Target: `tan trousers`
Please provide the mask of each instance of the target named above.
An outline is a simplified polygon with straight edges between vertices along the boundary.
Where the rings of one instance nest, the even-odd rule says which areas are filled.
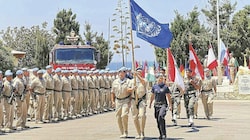
[[[138,109],[135,102],[135,100],[132,100],[131,103],[131,110],[134,122],[134,124],[136,128],[138,135],[142,135],[140,134],[144,135],[145,126],[146,122],[146,102],[145,100],[141,101],[138,107]]]
[[[129,99],[124,99],[126,100],[116,100],[116,109],[115,113],[117,120],[117,121],[121,134],[127,134],[128,132],[128,122],[129,106]]]
[[[93,113],[94,110],[95,112],[95,102],[94,104],[95,98],[95,89],[89,89],[89,111]]]
[[[13,126],[14,114],[14,106],[8,103],[8,98],[4,98],[3,101],[3,103],[5,111],[4,120],[5,120],[4,124],[4,128],[10,128],[10,130]]]
[[[98,109],[99,102],[100,96],[99,97],[100,92],[99,94],[99,89],[95,89],[94,103],[94,107],[96,112]]]
[[[30,91],[25,91],[25,96],[26,104],[26,108],[27,112],[28,112],[30,104]]]
[[[55,91],[54,94],[54,118],[60,118],[58,117],[62,118],[62,92],[59,92]]]
[[[69,117],[70,110],[70,106],[71,92],[63,92],[63,97],[62,95],[63,99],[63,105],[64,113],[64,117]]]
[[[205,114],[207,118],[210,118],[212,116],[213,112],[213,100],[214,96],[213,92],[208,92],[210,93],[202,93],[202,101],[204,109]]]
[[[76,110],[77,110],[77,114],[80,115],[83,110],[83,90],[79,90],[78,92],[79,96],[79,103]]]
[[[50,90],[48,90],[46,91],[45,100],[45,105],[44,116],[44,120],[51,120],[53,115],[52,108],[53,108],[54,98],[53,100],[54,96],[53,98],[54,94],[54,91]]]
[[[43,119],[43,117],[45,105],[45,95],[36,95],[37,101],[37,107],[35,107],[35,111],[36,113],[35,118],[36,122],[44,120]]]
[[[106,89],[102,88],[101,88],[99,93],[99,97],[100,111],[103,112],[104,111],[105,101],[106,93]]]
[[[89,108],[88,110],[89,102],[89,94],[88,90],[83,90],[83,112],[88,113],[89,113]]]
[[[77,108],[79,104],[79,97],[78,90],[73,90],[71,96],[71,107],[72,105],[71,115],[76,116],[77,114]]]
[[[16,103],[17,107],[16,105],[17,111],[17,120],[16,127],[24,127],[26,126],[27,112],[27,107],[26,100],[21,101],[18,97],[16,100]]]

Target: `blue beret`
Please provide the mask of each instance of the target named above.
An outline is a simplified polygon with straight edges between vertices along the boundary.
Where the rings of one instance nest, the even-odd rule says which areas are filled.
[[[79,71],[76,69],[71,70],[72,73],[77,73]]]
[[[100,70],[99,73],[100,74],[104,74],[105,71],[104,70]]]
[[[85,74],[88,72],[86,70],[82,70],[82,73]]]
[[[29,70],[27,69],[29,68],[23,68],[20,70],[25,71]]]
[[[42,70],[38,70],[37,73],[39,74],[43,74],[45,72]]]
[[[16,73],[16,75],[20,75],[24,73],[23,72],[22,70],[17,70]]]
[[[96,68],[91,68],[90,71],[94,71],[95,69]]]
[[[117,71],[119,72],[123,71],[124,72],[128,69],[126,67],[122,67]]]
[[[56,68],[55,72],[61,72],[61,68]]]
[[[5,76],[12,76],[14,74],[10,71],[12,70],[6,70],[5,72]]]
[[[33,68],[32,71],[35,72],[39,70],[38,68]]]
[[[111,69],[107,68],[104,70],[108,71]]]
[[[51,65],[47,65],[46,68],[47,69],[49,69],[53,67]]]

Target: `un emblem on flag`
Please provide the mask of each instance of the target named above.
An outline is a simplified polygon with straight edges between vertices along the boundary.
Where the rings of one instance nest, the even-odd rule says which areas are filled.
[[[145,17],[140,13],[140,15],[139,13],[136,17],[137,27],[137,32],[144,35],[148,37],[155,37],[159,35],[161,31],[161,26],[156,24],[156,23]]]

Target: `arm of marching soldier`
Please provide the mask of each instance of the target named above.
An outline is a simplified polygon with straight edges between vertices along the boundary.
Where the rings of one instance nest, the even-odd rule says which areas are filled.
[[[217,96],[217,88],[216,87],[217,83],[215,79],[212,79],[213,90],[214,96]]]
[[[154,89],[154,87],[152,87],[150,99],[149,106],[150,109],[152,104],[152,103],[155,98]]]
[[[201,86],[201,79],[196,77],[195,78],[190,80],[190,83],[194,86],[196,90],[200,90]]]
[[[115,106],[115,88],[114,84],[115,86],[114,82],[115,81],[113,81],[111,89],[111,94],[110,92],[111,96],[111,101],[113,109]]]
[[[172,108],[172,103],[171,94],[169,89],[167,89],[166,94],[166,99],[168,104],[168,108],[171,112]]]

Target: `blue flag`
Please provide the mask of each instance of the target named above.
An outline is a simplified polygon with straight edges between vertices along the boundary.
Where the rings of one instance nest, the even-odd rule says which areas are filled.
[[[138,4],[133,1],[135,0],[130,0],[131,11],[132,25],[132,30],[135,30],[137,34],[137,38],[138,37],[158,47],[163,48],[169,48],[172,40],[173,36],[170,30],[169,29],[169,24],[162,24],[147,14]]]

